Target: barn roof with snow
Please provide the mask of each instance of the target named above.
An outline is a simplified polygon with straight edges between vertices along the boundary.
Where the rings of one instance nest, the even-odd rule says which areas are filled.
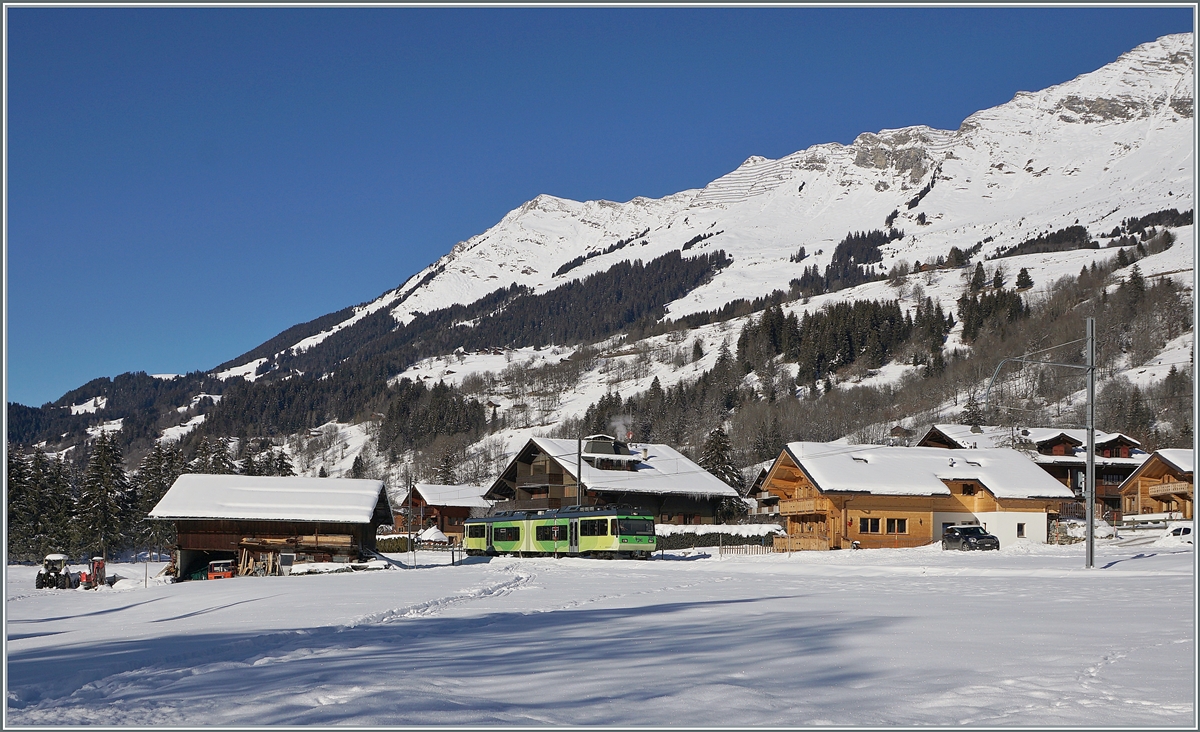
[[[1051,498],[1074,499],[1074,493],[1016,450],[1000,448],[975,449],[967,453],[931,447],[890,447],[871,445],[854,446],[808,442],[791,442],[785,448],[790,458],[821,492],[858,492],[879,495],[951,495],[950,489],[943,481],[976,481],[998,498]]]
[[[477,508],[491,508],[492,502],[482,497],[487,491],[487,486],[465,485],[453,485],[422,483],[416,483],[413,487],[416,492],[427,505],[434,506]],[[407,490],[403,490],[398,495],[400,502],[407,500]]]
[[[381,501],[384,512],[389,510],[385,484],[380,480],[195,474],[186,474],[179,477],[149,514],[152,519],[208,519],[306,521],[319,522],[370,523]]]
[[[1155,454],[1165,462],[1169,464],[1181,473],[1189,474],[1193,472],[1193,468],[1194,458],[1192,449],[1159,449]]]

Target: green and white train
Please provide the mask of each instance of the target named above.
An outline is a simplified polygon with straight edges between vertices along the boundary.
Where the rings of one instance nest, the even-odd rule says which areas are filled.
[[[538,511],[504,511],[488,517],[467,519],[464,523],[464,543],[467,555],[566,556],[582,556],[649,559],[656,546],[654,517],[641,510],[626,506],[590,507],[571,506],[559,509]]]

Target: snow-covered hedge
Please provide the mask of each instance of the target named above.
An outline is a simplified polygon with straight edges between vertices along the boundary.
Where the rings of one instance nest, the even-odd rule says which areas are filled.
[[[777,524],[756,524],[734,525],[721,524],[701,525],[683,525],[657,524],[656,529],[659,548],[669,550],[697,547],[706,547],[746,545],[764,545],[772,543],[772,535],[784,533],[782,527]]]

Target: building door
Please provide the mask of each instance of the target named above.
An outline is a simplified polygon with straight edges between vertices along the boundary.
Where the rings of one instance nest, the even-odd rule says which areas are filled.
[[[572,518],[569,523],[569,537],[568,541],[569,547],[568,546],[569,552],[573,554],[578,553],[578,519]]]

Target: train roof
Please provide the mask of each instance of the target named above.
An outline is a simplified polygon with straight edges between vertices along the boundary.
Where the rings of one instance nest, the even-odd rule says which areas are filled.
[[[571,506],[558,509],[501,511],[491,516],[465,519],[465,523],[505,521],[534,520],[538,519],[545,520],[559,518],[584,518],[617,517],[642,518],[653,519],[653,515],[644,509],[631,506],[618,505],[614,506],[595,507],[589,506]]]

